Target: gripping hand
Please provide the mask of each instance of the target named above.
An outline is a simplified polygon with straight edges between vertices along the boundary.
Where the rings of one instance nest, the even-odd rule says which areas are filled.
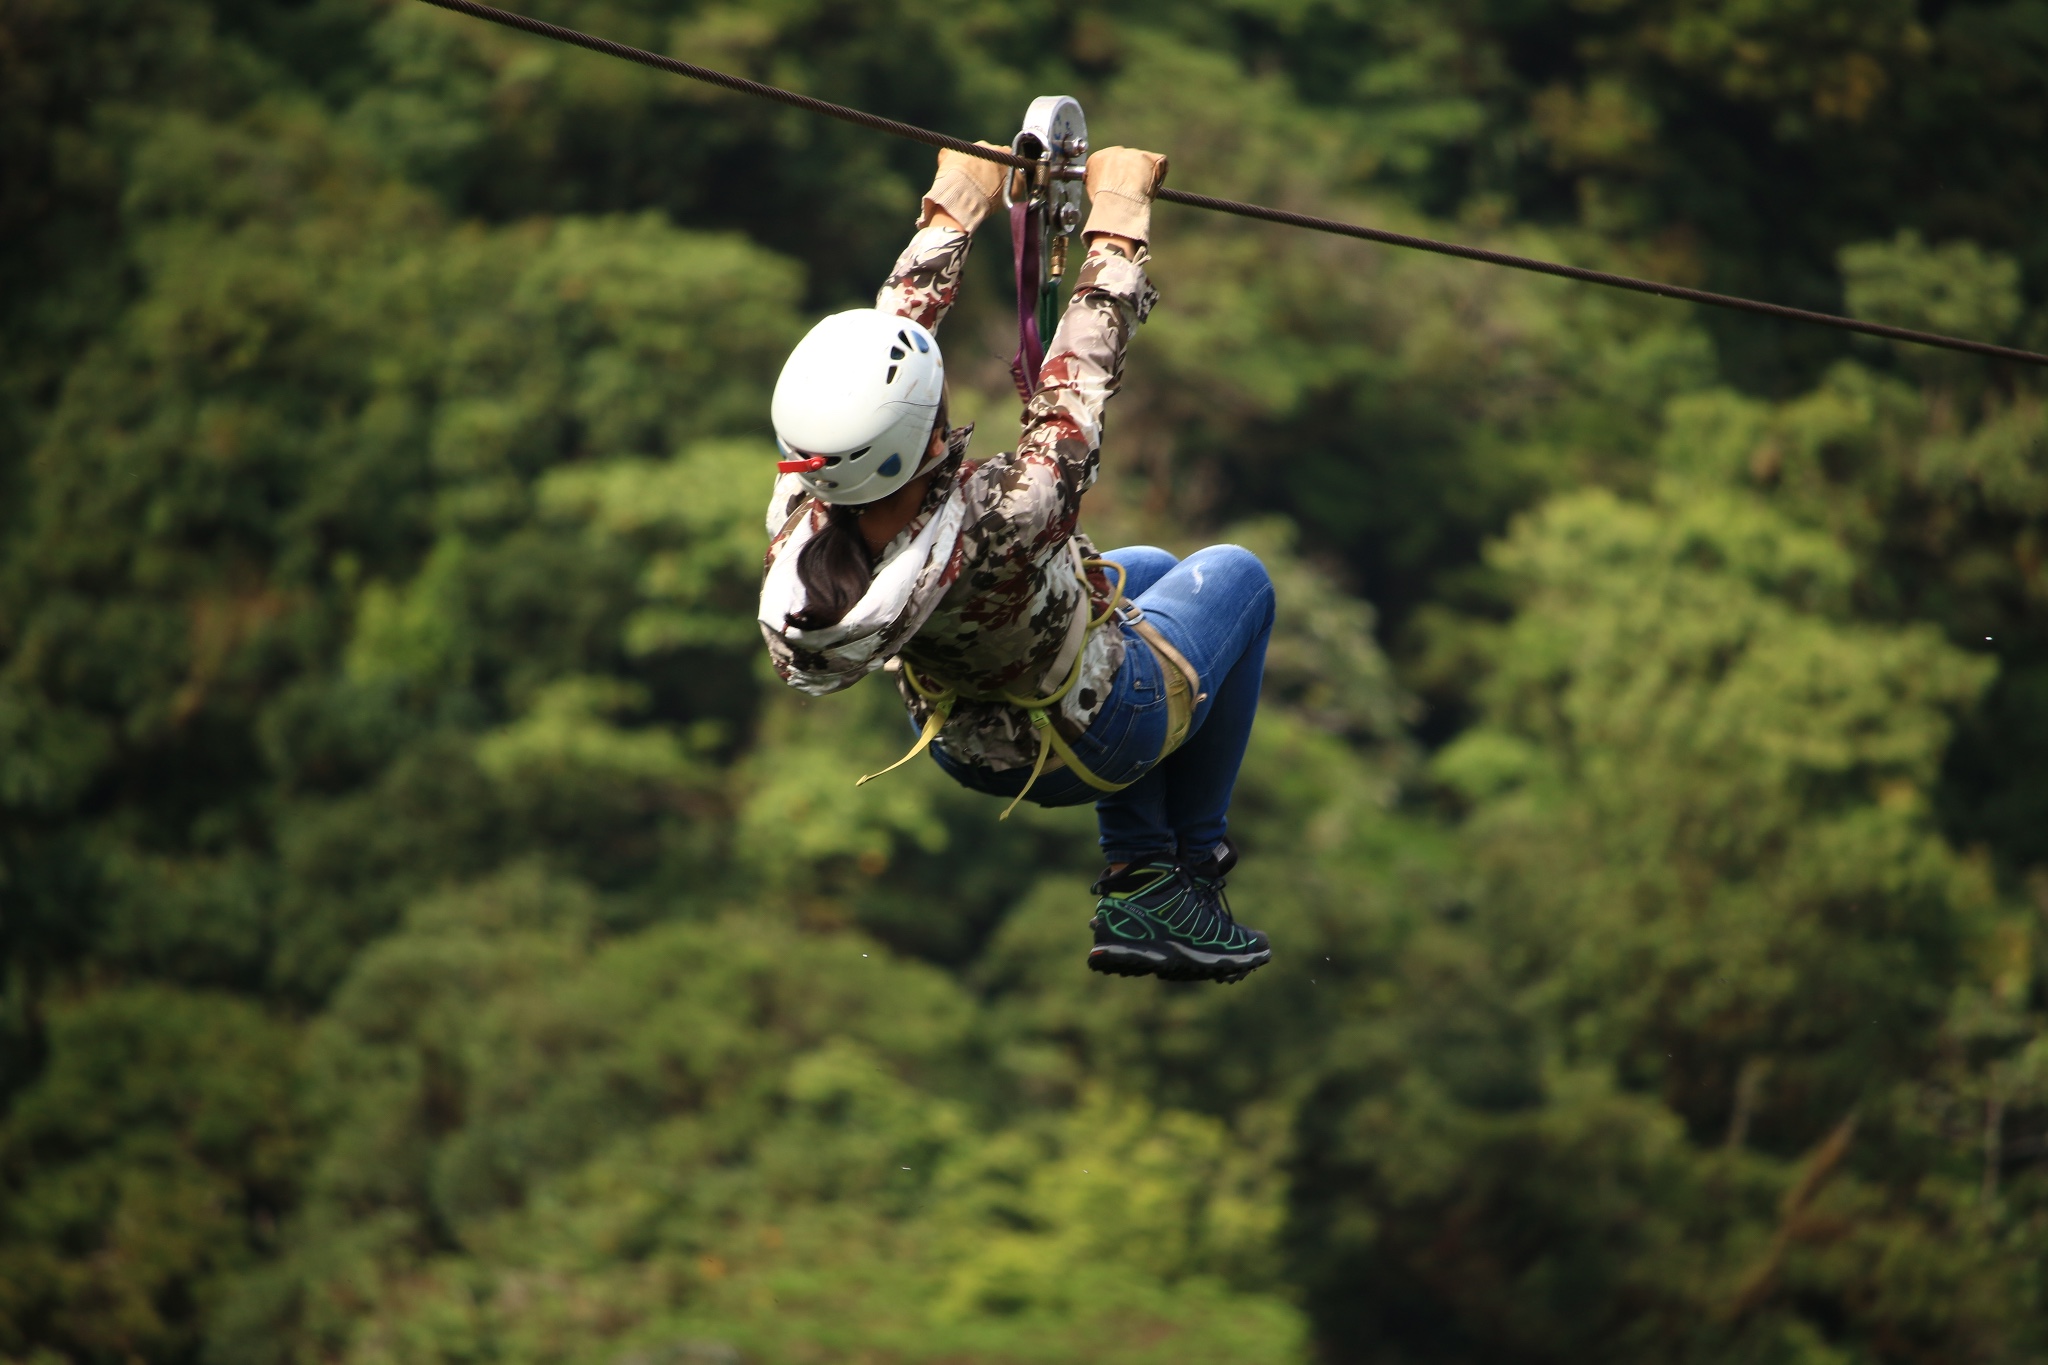
[[[930,225],[936,211],[945,211],[971,234],[1001,200],[1003,181],[1008,169],[1003,164],[979,158],[949,148],[939,151],[935,180],[923,198],[917,226],[921,228]],[[1009,150],[992,143],[980,141],[979,145],[1002,151]]]
[[[1087,236],[1108,235],[1126,238],[1141,244],[1148,243],[1152,198],[1165,179],[1169,163],[1164,155],[1125,147],[1108,147],[1090,153],[1086,165],[1086,189],[1093,206],[1084,231]]]

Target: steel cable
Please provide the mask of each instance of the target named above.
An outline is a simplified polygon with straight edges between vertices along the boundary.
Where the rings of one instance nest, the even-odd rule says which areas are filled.
[[[1154,196],[1161,201],[1325,233],[1786,320],[1809,323],[1899,342],[1943,348],[1998,359],[2048,367],[2048,354],[1867,321],[1386,230],[1164,187]],[[891,135],[1017,167],[1030,167],[1038,164],[1013,153],[652,52],[470,0],[422,0],[428,4],[521,31]]]
[[[1024,168],[1038,164],[1032,160],[959,138],[606,39],[471,0],[423,0],[438,7],[684,77],[783,104],[887,134]]]

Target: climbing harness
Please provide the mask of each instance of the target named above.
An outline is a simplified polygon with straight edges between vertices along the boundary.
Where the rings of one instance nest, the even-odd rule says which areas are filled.
[[[1046,343],[1050,340],[1058,315],[1058,296],[1071,238],[1082,224],[1082,184],[1067,172],[1084,169],[1087,148],[1086,125],[1080,105],[1069,96],[1053,95],[1034,99],[1011,146],[1012,153],[1031,164],[1013,168],[1003,184],[1012,239],[1019,342],[1010,370],[1021,397],[1027,402],[1036,390]]]
[[[886,768],[860,778],[856,785],[863,785],[912,761],[934,744],[959,700],[1006,704],[1025,712],[1038,738],[1036,758],[1027,782],[998,818],[1006,821],[1047,770],[1063,764],[1088,786],[1106,794],[1123,790],[1135,782],[1113,783],[1097,775],[1080,760],[1049,715],[1079,680],[1088,634],[1115,619],[1132,625],[1159,657],[1165,679],[1168,726],[1160,753],[1146,767],[1147,772],[1183,744],[1191,727],[1194,704],[1203,699],[1197,674],[1187,660],[1134,609],[1121,616],[1126,571],[1114,561],[1098,558],[1082,560],[1075,551],[1075,572],[1084,590],[1084,601],[1092,605],[1094,589],[1085,572],[1093,567],[1115,575],[1115,584],[1106,606],[1098,613],[1077,612],[1075,622],[1083,622],[1064,681],[1050,694],[1039,698],[1007,691],[977,694],[943,681],[921,677],[908,659],[899,659],[905,681],[928,704],[928,715],[917,741],[903,757]]]
[[[1862,320],[1443,241],[1160,186],[1153,196],[1156,200],[1374,242],[1785,320],[1814,324],[1900,342],[1943,348],[2026,364],[2048,366],[2048,354]],[[1029,171],[1043,170],[1050,180],[1079,180],[1084,173],[1077,163],[1045,168],[1043,158],[998,149],[683,61],[470,0],[422,0],[443,9],[860,126]]]

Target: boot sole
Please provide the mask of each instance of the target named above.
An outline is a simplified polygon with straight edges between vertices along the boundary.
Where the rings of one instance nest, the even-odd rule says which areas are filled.
[[[1270,949],[1248,954],[1210,954],[1174,943],[1158,944],[1100,944],[1091,949],[1086,965],[1095,972],[1131,977],[1148,975],[1175,981],[1207,980],[1232,985],[1272,959]]]

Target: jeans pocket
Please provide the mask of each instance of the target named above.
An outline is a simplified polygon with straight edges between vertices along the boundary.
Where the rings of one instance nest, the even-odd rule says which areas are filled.
[[[1107,700],[1084,734],[1070,746],[1089,770],[1106,782],[1127,783],[1141,776],[1158,757],[1164,744],[1168,719],[1163,667],[1153,650],[1126,627],[1126,653]]]

